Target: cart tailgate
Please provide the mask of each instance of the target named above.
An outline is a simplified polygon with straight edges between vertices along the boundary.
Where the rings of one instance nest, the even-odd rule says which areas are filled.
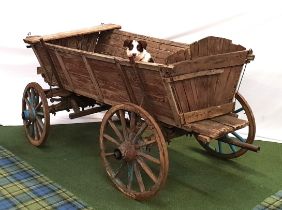
[[[198,134],[205,136],[209,138],[216,139],[234,131],[243,128],[248,125],[248,121],[240,119],[235,116],[228,114],[229,115],[224,115],[217,117],[200,121],[191,123],[184,126],[187,128]]]

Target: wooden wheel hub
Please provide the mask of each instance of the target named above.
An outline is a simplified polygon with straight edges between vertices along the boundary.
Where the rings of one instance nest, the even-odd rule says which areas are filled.
[[[36,119],[36,112],[34,108],[26,110],[25,109],[22,113],[22,119],[24,120],[28,120],[32,122],[34,122]]]
[[[119,160],[122,159],[123,159],[129,162],[135,159],[136,159],[137,153],[134,144],[128,141],[124,141],[119,147],[119,148],[114,151],[115,158]]]

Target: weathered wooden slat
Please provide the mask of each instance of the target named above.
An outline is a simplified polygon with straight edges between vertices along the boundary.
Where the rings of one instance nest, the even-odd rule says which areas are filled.
[[[188,100],[189,100],[187,94],[186,96],[185,89],[187,88],[183,83],[183,81],[178,81],[173,84],[175,91],[176,95],[177,94],[175,98],[177,101],[180,107],[179,112],[181,113],[185,113],[190,111],[189,103]]]
[[[198,77],[208,76],[211,75],[220,74],[224,72],[224,70],[222,69],[212,69],[210,70],[203,71],[188,73],[189,74],[185,74],[174,76],[170,78],[166,78],[164,79],[168,82],[173,82],[180,81],[184,80],[191,79]]]
[[[214,69],[224,68],[226,67],[242,65],[245,63],[247,56],[248,51],[240,51],[236,52],[233,52],[224,54],[207,56],[203,57],[199,57],[192,60],[188,60],[178,63],[174,64],[175,68],[175,73],[171,76],[176,76],[180,74],[186,73],[190,73],[199,71],[203,70]]]
[[[130,100],[130,102],[137,104],[137,100],[134,92],[129,81],[128,77],[126,73],[122,67],[117,59],[115,59],[117,68],[120,72],[121,78],[122,78],[123,84],[127,92],[128,96]]]
[[[113,24],[105,24],[99,26],[88,28],[77,30],[67,32],[63,32],[49,35],[41,36],[31,36],[24,39],[25,42],[30,44],[34,44],[40,41],[40,38],[43,38],[44,41],[48,41],[58,39],[63,39],[69,37],[76,36],[80,36],[93,33],[109,30],[118,29],[122,28],[121,27],[121,26]]]
[[[225,115],[217,117],[211,119],[211,120],[222,124],[225,125],[229,126],[235,129],[236,130],[243,128],[248,125],[248,121],[240,119],[231,115]]]
[[[224,104],[219,106],[215,106],[199,110],[190,112],[184,113],[179,116],[181,117],[183,124],[184,122],[187,124],[189,123],[198,121],[211,118],[225,114],[232,112],[234,109],[234,102],[232,103]]]
[[[236,90],[240,76],[242,71],[243,65],[239,66],[236,66],[231,68],[225,86],[223,90],[222,89],[224,96],[224,102],[232,101],[235,95]]]
[[[235,131],[233,130],[236,130],[231,127],[211,120],[201,120],[203,121],[194,122],[187,125],[184,125],[187,127],[191,129],[196,133],[215,139],[226,134]]]
[[[74,89],[74,86],[71,79],[69,74],[67,70],[66,69],[65,65],[60,54],[56,51],[55,50],[55,54],[57,58],[61,68],[63,75],[64,73],[64,79],[65,77],[72,90]]]
[[[176,125],[180,126],[181,124],[181,120],[179,115],[180,111],[180,106],[176,99],[177,95],[174,89],[173,84],[169,83],[165,81],[163,81],[163,84],[166,91],[167,96],[169,100],[170,107],[173,115],[174,120]]]
[[[62,85],[59,77],[53,62],[52,59],[51,55],[50,54],[50,50],[42,38],[39,39],[39,40],[43,49],[45,52],[46,58],[49,64],[51,73],[51,79],[52,81],[52,76],[54,75],[58,84],[59,87],[62,87]]]
[[[103,98],[102,92],[99,86],[99,84],[94,73],[94,72],[88,62],[86,58],[84,57],[86,56],[82,56],[83,60],[85,64],[85,66],[89,74],[94,87],[95,87],[96,92],[98,93],[98,97],[101,102]]]
[[[47,51],[43,49],[43,47],[39,44],[36,45],[32,46],[32,48],[38,60],[41,67],[43,67],[42,77],[43,77],[45,82],[46,82],[50,85],[58,86],[58,83],[53,75],[51,65],[47,55]]]

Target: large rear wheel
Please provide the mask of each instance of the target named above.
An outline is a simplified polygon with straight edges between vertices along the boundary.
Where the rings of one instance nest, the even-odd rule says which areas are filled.
[[[100,142],[101,156],[103,164],[110,179],[117,188],[128,197],[138,200],[145,200],[155,195],[165,183],[167,176],[169,163],[168,158],[167,147],[163,135],[159,126],[149,113],[139,106],[132,104],[124,104],[114,106],[109,110],[108,110],[103,119],[100,130]]]

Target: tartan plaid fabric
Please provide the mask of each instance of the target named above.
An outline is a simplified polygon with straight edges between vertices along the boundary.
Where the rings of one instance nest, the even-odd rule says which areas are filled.
[[[254,208],[253,210],[282,210],[282,190],[280,190],[280,191],[273,195],[272,195],[264,200],[263,202],[255,207]]]
[[[28,164],[21,160],[12,153],[0,146],[0,210],[7,209],[24,209],[28,210],[43,209],[74,210],[81,209],[92,209],[82,202],[80,201],[72,194],[58,185],[54,183],[49,179],[34,169]]]

